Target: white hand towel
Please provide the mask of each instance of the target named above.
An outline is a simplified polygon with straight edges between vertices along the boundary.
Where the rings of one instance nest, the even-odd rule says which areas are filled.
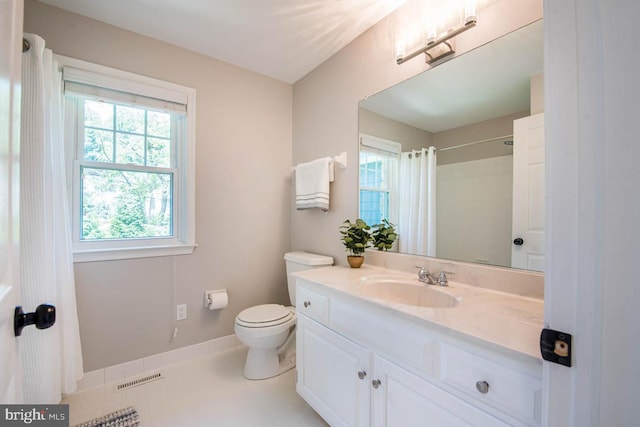
[[[317,208],[321,209],[325,212],[329,210],[329,184],[333,179],[333,163],[331,158],[327,157],[304,163],[296,165],[296,208],[299,210]]]

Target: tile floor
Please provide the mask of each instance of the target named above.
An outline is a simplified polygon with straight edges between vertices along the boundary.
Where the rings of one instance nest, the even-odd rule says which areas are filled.
[[[328,426],[295,392],[295,368],[275,378],[259,381],[250,381],[241,376],[247,347],[239,347],[212,356],[171,366],[162,370],[166,378],[120,392],[113,392],[113,383],[66,396],[62,402],[70,404],[70,425],[76,424],[128,406],[134,406],[139,411],[141,427],[207,427],[211,426],[250,427],[256,426],[275,427]]]

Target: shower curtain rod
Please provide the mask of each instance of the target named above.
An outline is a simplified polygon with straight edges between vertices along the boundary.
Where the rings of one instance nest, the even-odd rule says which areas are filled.
[[[29,50],[31,46],[30,47],[30,42],[24,38],[23,37],[22,50],[23,53],[28,51]]]
[[[461,148],[465,147],[482,143],[489,142],[506,138],[513,137],[512,133],[511,135],[506,135],[498,137],[472,142],[450,147],[440,148],[436,151],[443,151]]]

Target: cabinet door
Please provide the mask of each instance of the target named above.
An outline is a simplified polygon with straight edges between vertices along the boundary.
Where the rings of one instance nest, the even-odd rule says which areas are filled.
[[[345,426],[369,426],[370,411],[370,356],[368,351],[303,315],[299,315],[297,319],[296,351],[297,355],[297,391],[332,427]]]
[[[404,370],[380,357],[376,356],[374,360],[374,371],[371,381],[379,381],[372,389],[372,427],[427,427],[431,426],[436,427],[482,426],[492,427],[496,426],[507,427],[508,425],[475,407],[470,405],[428,382]]]

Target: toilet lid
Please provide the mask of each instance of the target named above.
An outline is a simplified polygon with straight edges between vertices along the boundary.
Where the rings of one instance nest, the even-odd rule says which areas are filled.
[[[237,317],[239,322],[248,326],[257,327],[261,327],[272,326],[286,322],[293,317],[293,314],[289,308],[278,304],[265,304],[248,308],[239,313]]]

